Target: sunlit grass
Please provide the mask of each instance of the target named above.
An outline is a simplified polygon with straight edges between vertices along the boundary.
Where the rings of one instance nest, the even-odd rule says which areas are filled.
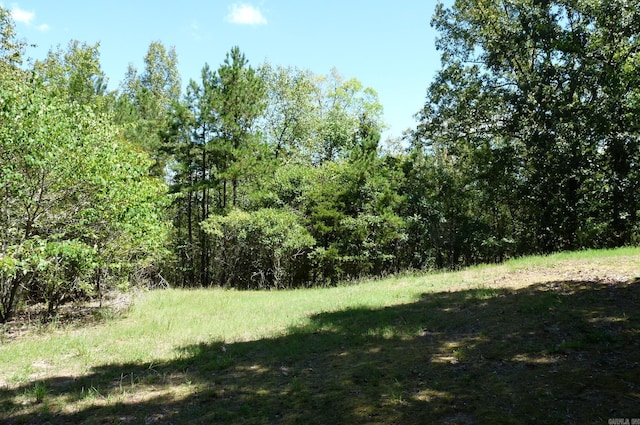
[[[424,275],[403,275],[383,280],[365,281],[355,284],[344,284],[337,287],[265,292],[215,289],[200,289],[190,290],[172,289],[139,294],[133,306],[122,318],[83,328],[54,330],[0,346],[0,364],[6,366],[0,374],[5,375],[7,370],[13,371],[9,376],[18,376],[22,370],[37,362],[78,373],[105,359],[122,362],[147,362],[170,359],[176,356],[175,347],[212,341],[218,341],[230,343],[276,337],[287,333],[289,329],[308,325],[310,315],[356,308],[376,308],[414,302],[427,292],[478,289],[477,298],[490,298],[498,294],[487,274],[492,276],[529,270],[553,269],[557,264],[572,262],[580,265],[624,268],[627,273],[635,267],[640,268],[638,261],[612,262],[612,258],[639,257],[640,248],[624,248],[614,250],[591,250],[510,260],[502,265],[480,265],[457,272],[441,272]]]
[[[210,417],[198,410],[204,424],[207,420],[255,423],[269,422],[289,411],[286,423],[307,422],[305,406],[339,402],[356,410],[348,415],[355,424],[377,414],[386,421],[398,421],[396,410],[429,400],[433,417],[443,414],[455,393],[479,378],[466,369],[449,376],[451,366],[505,357],[515,365],[556,365],[558,358],[583,349],[614,353],[634,329],[628,318],[636,313],[622,307],[604,318],[598,305],[603,292],[582,291],[579,310],[571,306],[566,295],[590,283],[624,282],[640,275],[640,248],[588,251],[514,259],[498,265],[484,265],[450,273],[405,274],[379,280],[340,285],[336,287],[265,292],[212,289],[151,291],[137,294],[130,309],[118,316],[82,327],[61,325],[36,330],[13,339],[2,338],[0,353],[0,419],[14,412],[59,414],[99,407],[103,409],[160,398],[177,407],[202,393],[215,400],[216,414]],[[554,337],[548,341],[511,336],[520,326],[534,330],[543,329]],[[508,394],[490,374],[485,379],[486,391]],[[288,397],[275,413],[271,409],[276,389]],[[625,334],[611,334],[610,327],[628,327]],[[232,409],[224,403],[230,393],[235,395]],[[518,292],[532,285],[538,288],[532,294]],[[252,392],[255,396],[242,402],[243,395]],[[323,421],[336,419],[327,412]]]

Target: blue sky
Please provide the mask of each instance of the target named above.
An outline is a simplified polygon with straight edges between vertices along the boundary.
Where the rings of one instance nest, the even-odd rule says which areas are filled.
[[[385,112],[385,121],[389,127],[384,137],[400,136],[403,130],[415,126],[414,115],[423,105],[427,88],[440,65],[439,55],[434,46],[436,34],[429,24],[437,0],[332,0],[314,1],[292,0],[258,0],[246,1],[224,0],[141,1],[131,0],[88,0],[83,2],[67,0],[4,0],[3,6],[12,11],[19,36],[38,46],[27,50],[27,56],[41,60],[52,47],[65,46],[73,39],[92,44],[100,41],[101,66],[109,78],[109,89],[116,89],[130,63],[139,68],[150,43],[155,40],[176,48],[183,83],[199,78],[201,68],[206,63],[216,69],[232,46],[238,46],[253,66],[258,66],[267,60],[274,65],[292,66],[327,75],[335,66],[345,78],[355,78],[377,91]],[[446,6],[453,0],[444,0]]]

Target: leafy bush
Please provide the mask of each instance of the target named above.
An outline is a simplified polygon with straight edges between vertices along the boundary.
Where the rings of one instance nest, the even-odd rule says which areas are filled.
[[[62,303],[76,296],[89,293],[92,286],[99,291],[105,275],[112,280],[125,279],[132,270],[152,261],[162,254],[167,228],[158,215],[162,208],[161,196],[165,191],[162,181],[148,177],[149,159],[122,140],[119,129],[108,122],[107,117],[93,113],[90,109],[52,96],[47,87],[35,81],[30,81],[16,73],[13,78],[0,79],[0,204],[0,323],[11,316],[18,301],[27,293],[31,299],[47,302],[50,314]]]
[[[307,256],[316,241],[300,223],[299,217],[294,212],[269,208],[249,212],[234,209],[225,215],[215,215],[203,222],[202,226],[211,239],[215,265],[212,269],[218,273],[214,280],[223,285],[244,288],[280,288],[293,286],[296,282],[300,282],[299,275],[307,272]]]

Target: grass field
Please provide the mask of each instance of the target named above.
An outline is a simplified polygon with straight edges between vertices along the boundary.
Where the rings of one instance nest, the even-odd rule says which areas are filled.
[[[126,312],[114,316],[100,309],[97,319],[81,325],[73,321],[45,326],[13,324],[0,329],[0,424],[201,424],[218,423],[241,424],[483,424],[487,423],[514,424],[606,424],[612,418],[640,418],[640,248],[592,251],[513,260],[501,265],[475,267],[458,272],[398,277],[330,288],[269,292],[246,292],[223,290],[167,290],[137,294]]]

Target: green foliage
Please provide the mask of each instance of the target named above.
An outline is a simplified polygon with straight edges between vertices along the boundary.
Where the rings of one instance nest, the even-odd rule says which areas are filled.
[[[263,168],[262,157],[263,147],[253,128],[255,122],[264,109],[264,84],[237,47],[232,49],[218,70],[214,72],[207,64],[203,67],[200,82],[190,81],[184,101],[174,103],[171,119],[165,139],[164,149],[172,155],[171,176],[173,189],[178,195],[174,201],[176,231],[174,241],[177,266],[181,273],[182,284],[191,286],[198,285],[208,286],[212,284],[212,275],[216,273],[211,263],[214,254],[207,236],[199,225],[214,213],[223,213],[245,204],[251,184]]]
[[[233,209],[226,216],[213,215],[201,224],[210,237],[214,254],[213,260],[216,279],[221,285],[242,288],[279,288],[295,286],[299,280],[298,274],[305,269],[308,254],[315,243],[313,238],[300,222],[300,218],[293,212],[268,208],[249,212]]]
[[[173,283],[185,286],[221,285],[243,288],[277,288],[319,284],[410,269],[451,268],[483,262],[493,262],[524,254],[634,244],[640,239],[640,92],[638,88],[640,13],[631,2],[619,0],[532,1],[456,0],[449,9],[439,3],[431,24],[441,33],[436,45],[442,53],[442,68],[429,88],[416,130],[406,136],[410,149],[381,150],[382,107],[375,91],[354,78],[345,79],[334,69],[327,76],[266,64],[255,70],[238,47],[232,48],[216,70],[205,64],[199,81],[191,81],[182,97],[175,49],[151,42],[140,74],[131,65],[118,93],[108,93],[99,60],[99,46],[72,41],[65,50],[53,50],[29,72],[19,68],[25,44],[16,40],[10,14],[0,7],[0,295],[0,319],[5,320],[21,297],[48,302],[51,311],[71,296],[134,280],[160,278],[160,269]],[[171,187],[168,197],[162,179]]]
[[[638,55],[638,11],[627,2],[583,1],[512,2],[459,0],[449,10],[440,3],[431,23],[442,33],[437,45],[442,53],[443,67],[428,90],[427,103],[419,115],[420,123],[414,134],[410,193],[413,220],[426,245],[435,247],[437,266],[501,259],[507,255],[592,247],[615,246],[631,243],[640,201],[640,189],[635,178],[640,151],[637,95]],[[432,218],[427,220],[420,210],[432,211]]]
[[[23,58],[22,58],[26,44],[25,42],[17,38],[14,21],[11,18],[11,13],[0,4],[0,68],[5,74],[5,72],[22,64]]]
[[[250,175],[250,171],[255,165],[254,160],[258,143],[253,132],[255,123],[266,107],[264,82],[253,68],[249,66],[247,60],[238,47],[234,47],[227,55],[223,63],[213,77],[211,112],[218,119],[212,123],[217,129],[218,137],[216,141],[218,145],[218,154],[222,156],[223,160],[217,168],[221,179],[231,184],[230,203],[227,199],[226,189],[223,188],[222,208],[231,207],[237,207],[240,201],[239,184]]]
[[[395,270],[401,260],[397,255],[406,237],[404,230],[404,221],[398,214],[402,201],[395,191],[403,179],[395,170],[387,168],[382,159],[377,159],[365,167],[358,163],[328,164],[317,173],[316,182],[307,195],[306,215],[309,228],[319,244],[313,255],[315,280],[321,281],[330,281],[388,272]]]
[[[382,120],[382,107],[378,100],[377,93],[370,87],[365,88],[360,81],[354,78],[345,81],[335,68],[329,76],[320,76],[316,78],[318,98],[316,102],[320,105],[316,141],[311,153],[314,162],[320,164],[327,162],[346,158],[356,146],[358,134],[361,128],[361,121],[364,116],[380,129],[383,125]]]
[[[320,165],[325,162],[347,158],[354,146],[362,117],[366,117],[378,127],[382,127],[382,108],[375,90],[364,86],[355,78],[345,80],[335,68],[329,75],[315,75],[310,72],[292,68],[274,67],[267,63],[259,71],[267,86],[268,105],[259,123],[260,129],[273,151],[273,155],[278,161]]]
[[[121,84],[122,93],[118,98],[115,104],[115,114],[116,122],[122,126],[127,139],[147,152],[155,162],[151,166],[152,175],[165,176],[167,161],[167,153],[163,146],[163,142],[169,130],[170,114],[173,104],[179,100],[181,88],[181,80],[177,69],[178,63],[177,53],[173,47],[168,49],[160,42],[152,42],[149,47],[144,59],[144,70],[140,76],[134,67],[130,65],[124,80]]]
[[[37,81],[31,83],[20,81],[1,81],[0,86],[0,189],[1,203],[0,228],[1,252],[0,291],[2,308],[0,320],[8,320],[25,288],[31,298],[48,302],[51,314],[63,301],[88,291],[87,283],[95,284],[99,290],[100,276],[106,275],[112,279],[126,279],[128,274],[162,255],[166,228],[156,213],[161,207],[162,183],[147,177],[148,160],[122,140],[117,128],[107,122],[105,116],[96,114],[78,103],[70,103]]]
[[[37,236],[23,243],[24,251],[22,255],[21,273],[31,274],[31,285],[26,287],[32,300],[40,300],[47,303],[47,318],[51,318],[55,314],[58,307],[68,300],[72,300],[82,294],[90,293],[92,288],[91,279],[94,270],[98,264],[97,253],[95,249],[78,240],[46,241]]]
[[[314,76],[311,72],[293,68],[275,67],[266,62],[259,70],[260,75],[265,83],[268,102],[264,112],[258,124],[261,132],[266,141],[272,148],[274,158],[283,162],[311,162],[310,156],[314,145],[314,140],[319,122],[318,118],[317,87],[314,83]]]
[[[99,57],[99,43],[91,45],[74,40],[69,43],[66,52],[61,49],[51,50],[44,61],[37,61],[34,68],[37,75],[41,77],[51,92],[56,96],[68,99],[69,102],[75,102],[90,107],[96,111],[106,109],[105,99],[103,97],[106,93],[107,79],[100,66]]]
[[[174,199],[174,224],[175,280],[189,286],[215,284],[238,287],[287,287],[319,282],[333,282],[343,278],[383,272],[387,266],[400,267],[394,252],[404,238],[402,219],[397,214],[402,198],[393,192],[401,185],[402,174],[391,161],[383,160],[378,151],[382,111],[375,92],[355,79],[345,81],[335,70],[325,78],[305,71],[266,65],[255,71],[238,48],[233,48],[216,71],[204,65],[200,82],[191,81],[183,101],[174,104],[165,146],[172,156],[172,187],[177,195]],[[352,233],[357,239],[347,240]],[[367,251],[361,255],[362,244]]]

